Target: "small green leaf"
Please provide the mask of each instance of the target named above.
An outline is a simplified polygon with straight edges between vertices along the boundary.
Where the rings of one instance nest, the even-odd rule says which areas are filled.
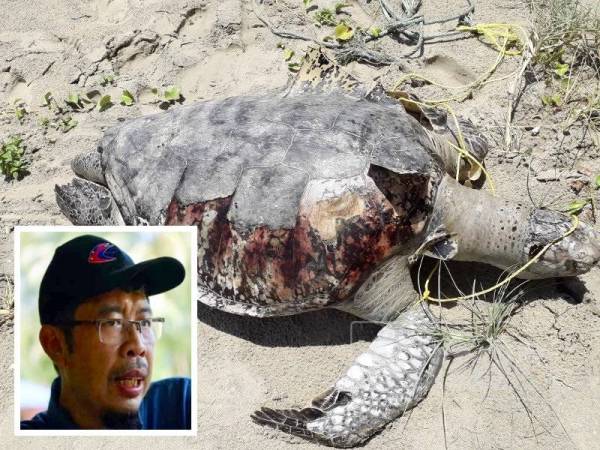
[[[378,27],[373,27],[369,29],[369,34],[374,37],[378,37],[381,35],[382,31],[382,29]]]
[[[113,104],[111,100],[111,96],[109,95],[105,95],[100,98],[100,99],[97,104],[98,112],[102,112],[111,107]]]
[[[558,76],[562,78],[563,77],[568,73],[570,68],[568,64],[564,64],[560,63],[557,62],[555,67],[554,73],[558,75]]]
[[[562,90],[566,92],[567,91],[572,88],[573,82],[570,78],[562,78],[560,81],[560,83]]]
[[[561,96],[557,93],[549,96],[547,95],[541,97],[542,103],[546,106],[559,106],[562,102]]]
[[[156,95],[158,95],[158,89],[156,88],[151,88],[151,92]]]
[[[123,90],[122,94],[121,95],[121,104],[125,105],[126,106],[131,106],[135,101],[133,95],[127,90]]]
[[[288,48],[285,48],[284,51],[284,59],[285,61],[289,61],[294,55],[294,51]]]
[[[8,178],[17,178],[26,172],[25,168],[27,164],[22,158],[25,151],[25,146],[22,145],[22,139],[16,135],[10,138],[0,146],[0,172]]]
[[[596,176],[595,181],[595,189],[600,189],[600,174]]]
[[[306,10],[309,7],[312,1],[313,0],[303,0],[303,4]]]
[[[42,105],[51,109],[53,100],[54,100],[53,95],[51,92],[46,92],[43,97],[42,101]]]
[[[335,38],[340,41],[346,41],[350,40],[354,36],[354,32],[346,23],[342,22],[335,27]]]
[[[44,128],[48,128],[48,127],[50,123],[50,119],[47,117],[41,117],[39,121],[40,126],[41,126]]]
[[[165,90],[164,95],[165,100],[170,101],[178,101],[181,97],[181,91],[179,87],[175,86],[170,86]]]
[[[110,85],[114,84],[114,76],[110,74],[104,74],[102,77],[101,85],[104,86]]]
[[[580,213],[583,208],[589,203],[590,199],[580,199],[573,201],[567,208],[565,212],[569,214],[576,214]]]
[[[342,10],[347,7],[350,7],[351,5],[340,2],[339,2],[337,3],[336,3],[334,8],[335,12],[335,14],[339,14],[344,11]]]
[[[288,69],[292,72],[298,72],[300,69],[300,64],[297,62],[290,62],[292,63],[288,63]]]
[[[65,103],[74,109],[80,109],[83,105],[82,106],[80,95],[76,93],[75,94],[71,93],[71,95],[70,93],[65,101]]]
[[[68,115],[67,117],[63,118],[61,122],[61,126],[63,133],[66,133],[77,126],[78,122]]]
[[[561,94],[554,94],[551,98],[554,105],[559,106],[561,103],[562,105],[562,99],[560,95]]]
[[[323,25],[336,26],[336,20],[332,10],[325,8],[318,11],[314,14],[314,18],[317,24]]]
[[[55,113],[62,114],[63,110],[63,109],[56,101],[52,93],[50,92],[46,92],[43,97],[42,102],[42,106],[46,107],[50,110],[53,110]]]
[[[18,106],[15,109],[15,115],[17,119],[21,124],[27,112],[24,107]]]

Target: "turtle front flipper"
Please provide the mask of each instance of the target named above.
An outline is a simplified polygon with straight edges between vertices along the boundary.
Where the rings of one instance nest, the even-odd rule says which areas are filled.
[[[252,415],[254,421],[306,439],[337,447],[350,447],[361,444],[386,425],[422,400],[429,391],[442,364],[443,349],[431,330],[433,326],[422,303],[406,311],[382,329],[367,351],[359,356],[341,379],[331,388],[312,402],[312,406],[303,409],[279,410],[263,408]]]
[[[62,186],[56,185],[55,190],[56,200],[59,207],[65,216],[75,225],[125,225],[123,218],[109,190],[103,186],[83,179],[75,178],[72,182]]]

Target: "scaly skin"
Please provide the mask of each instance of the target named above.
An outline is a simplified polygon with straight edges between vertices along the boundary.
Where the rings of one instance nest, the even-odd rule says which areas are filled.
[[[565,236],[572,226],[572,219],[567,215],[559,212],[532,208],[522,204],[495,197],[484,191],[478,191],[461,186],[447,175],[442,181],[438,190],[433,216],[428,227],[427,235],[432,235],[437,230],[445,230],[449,240],[456,246],[457,252],[453,259],[461,261],[481,261],[504,270],[518,268],[526,263],[548,244],[557,241],[527,271],[520,273],[519,278],[534,279],[574,276],[588,272],[600,261],[600,234],[589,225],[580,222],[575,232]]]
[[[277,410],[263,408],[252,416],[254,421],[301,437],[335,447],[353,447],[365,441],[391,421],[421,401],[430,389],[442,364],[443,350],[431,331],[432,325],[426,313],[425,305],[419,304],[406,311],[380,331],[366,352],[358,356],[346,373],[323,395],[313,401],[313,407],[297,410]]]
[[[98,152],[83,153],[75,157],[71,163],[71,167],[75,174],[84,179],[106,186],[106,182],[101,165],[101,154]]]
[[[105,187],[82,178],[75,178],[72,182],[63,186],[55,186],[55,192],[58,205],[61,210],[70,220],[75,225],[81,225],[85,226],[96,225],[126,225],[110,191]]]

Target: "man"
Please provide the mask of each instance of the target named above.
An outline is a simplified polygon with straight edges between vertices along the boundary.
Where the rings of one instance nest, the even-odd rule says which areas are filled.
[[[191,384],[188,378],[171,378],[151,383],[154,346],[160,334],[164,319],[154,317],[148,297],[174,288],[183,281],[185,274],[183,266],[174,258],[162,257],[135,264],[127,254],[111,243],[99,237],[88,235],[73,239],[57,248],[41,282],[39,297],[39,312],[42,326],[39,335],[40,342],[47,355],[51,358],[59,376],[52,382],[51,396],[47,411],[38,414],[31,420],[21,422],[21,429],[191,429]]]

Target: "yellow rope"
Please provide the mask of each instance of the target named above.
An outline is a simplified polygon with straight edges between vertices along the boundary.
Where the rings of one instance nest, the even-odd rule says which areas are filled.
[[[420,301],[425,300],[431,300],[429,287],[429,283],[434,273],[439,269],[441,262],[438,260],[435,266],[431,271],[426,280],[424,287],[425,288],[421,296],[421,297]]]
[[[459,86],[449,86],[435,81],[417,73],[410,73],[400,78],[393,87],[394,90],[398,88],[401,84],[409,80],[416,79],[424,81],[431,85],[438,87],[445,90],[459,90],[464,92],[445,98],[424,100],[428,103],[433,104],[447,103],[452,101],[456,101],[460,102],[468,98],[473,90],[488,83],[492,83],[492,80],[487,80],[496,70],[504,58],[504,54],[500,53],[491,67],[476,80],[470,84]],[[499,81],[500,79],[493,81]]]
[[[516,56],[522,54],[524,45],[518,31],[523,32],[522,28],[516,25],[503,23],[485,23],[472,26],[458,26],[456,31],[472,32],[482,36],[484,41],[493,47],[502,54],[508,56]],[[514,50],[507,50],[507,45],[517,48]],[[504,42],[501,46],[499,40],[504,38]]]
[[[429,283],[436,269],[438,269],[440,264],[439,262],[429,275],[425,283],[425,288],[420,300],[425,300],[440,303],[459,301],[481,296],[493,291],[506,284],[516,277],[537,261],[541,255],[547,251],[551,246],[557,243],[571,234],[576,230],[579,225],[579,220],[577,216],[571,214],[572,226],[565,234],[554,240],[542,248],[537,254],[521,267],[502,281],[484,290],[467,295],[442,299],[430,297]]]
[[[446,103],[452,101],[462,101],[468,98],[474,89],[490,83],[504,80],[513,76],[516,71],[504,76],[493,79],[488,79],[493,75],[505,56],[516,56],[522,54],[524,45],[522,36],[526,36],[525,31],[519,26],[511,24],[497,23],[491,23],[487,24],[480,24],[473,26],[458,26],[457,31],[472,32],[483,36],[485,41],[499,52],[497,59],[487,71],[478,79],[470,84],[459,86],[450,86],[442,84],[416,73],[410,73],[404,76],[394,85],[393,90],[397,89],[401,84],[409,80],[418,79],[445,90],[456,90],[465,91],[461,94],[453,95],[447,98],[426,100],[431,104]],[[508,50],[509,45],[511,47],[517,47],[517,50]]]
[[[471,27],[462,26],[458,28],[462,31],[469,31],[476,32],[483,35],[499,52],[498,57],[490,69],[478,80],[468,85],[460,87],[452,87],[443,85],[418,74],[409,74],[401,78],[392,88],[392,94],[403,83],[407,80],[417,78],[426,81],[431,84],[447,90],[456,89],[462,89],[469,92],[462,96],[454,96],[446,99],[430,100],[425,100],[421,102],[406,98],[402,98],[401,101],[409,102],[422,107],[430,107],[438,105],[442,106],[451,114],[457,129],[459,146],[454,145],[451,141],[447,142],[458,151],[457,160],[457,172],[455,178],[459,180],[460,159],[461,155],[479,167],[489,181],[489,186],[493,196],[495,193],[495,185],[491,176],[485,168],[466,148],[465,142],[456,115],[453,110],[447,103],[456,100],[460,101],[468,97],[473,89],[493,81],[488,79],[496,70],[503,58],[507,55],[511,56],[521,54],[523,46],[521,38],[514,30],[518,28],[522,32],[522,28],[509,24],[481,24]],[[514,46],[516,42],[521,49],[516,53],[513,51],[507,51],[507,47],[509,43]],[[501,46],[498,42],[498,38],[503,38],[504,42]]]
[[[496,196],[495,184],[491,175],[481,163],[467,151],[459,147],[452,143],[453,142],[448,141],[449,144],[459,152],[459,155],[462,155],[471,161],[480,168],[486,177],[486,179],[489,183],[489,188],[493,196]]]
[[[495,186],[492,177],[482,164],[467,150],[459,124],[453,109],[447,103],[451,101],[461,101],[469,97],[472,91],[476,88],[492,82],[499,81],[511,77],[513,73],[497,79],[488,79],[493,75],[505,56],[516,56],[522,54],[524,46],[521,35],[525,36],[524,30],[519,26],[501,23],[489,23],[472,26],[458,26],[457,31],[471,32],[482,36],[484,41],[499,52],[498,57],[489,69],[475,82],[462,86],[449,86],[441,84],[415,73],[408,74],[400,79],[394,86],[393,91],[399,88],[401,84],[408,80],[419,79],[446,90],[462,90],[467,92],[461,95],[455,95],[446,99],[426,100],[419,102],[409,99],[404,100],[420,106],[429,107],[436,105],[441,105],[450,113],[455,123],[458,134],[458,146],[448,140],[449,145],[458,151],[456,177],[458,181],[461,156],[466,158],[480,168],[485,175],[493,195],[495,195]],[[429,275],[426,280],[421,300],[440,302],[448,302],[469,299],[489,293],[508,283],[538,260],[540,256],[548,250],[551,246],[573,233],[579,224],[579,219],[572,214],[572,226],[564,235],[548,244],[543,248],[532,258],[520,268],[502,281],[489,288],[468,295],[444,299],[433,298],[429,289],[429,283],[433,275],[440,267],[439,261]],[[515,49],[510,51],[509,47]]]
[[[458,159],[461,155],[468,159],[481,169],[489,183],[489,187],[493,195],[495,196],[495,185],[492,176],[485,168],[469,151],[466,146],[462,132],[456,115],[452,107],[446,103],[438,106],[445,108],[451,116],[457,130],[459,147],[450,141],[446,142],[458,152]],[[407,98],[408,97],[401,97],[399,101],[411,103],[415,105],[427,108],[431,108],[433,105]],[[458,162],[457,167],[456,179],[458,180],[460,165]],[[393,90],[390,94],[394,94]]]

